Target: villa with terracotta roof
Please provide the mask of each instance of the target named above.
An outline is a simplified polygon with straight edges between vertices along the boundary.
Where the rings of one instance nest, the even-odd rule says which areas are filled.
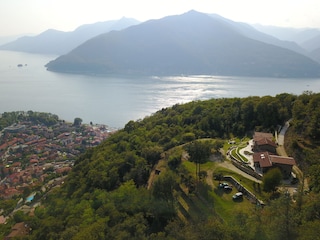
[[[270,133],[259,132],[255,132],[253,138],[253,144],[252,148],[253,152],[253,159],[254,167],[263,173],[266,173],[269,169],[277,167],[281,170],[282,174],[285,179],[290,178],[293,167],[296,163],[295,159],[291,157],[278,156],[276,152],[277,144],[273,140],[273,135]]]
[[[261,152],[268,151],[266,152],[276,153],[277,144],[273,141],[273,136],[271,133],[255,132],[253,138],[253,151],[256,152]]]
[[[272,153],[266,152],[256,152],[254,153],[253,154],[253,158],[254,166],[259,169],[264,173],[268,171],[268,170],[272,168],[277,167],[281,170],[282,174],[285,179],[289,178],[291,176],[292,168],[296,163],[293,157],[286,157],[270,154]]]

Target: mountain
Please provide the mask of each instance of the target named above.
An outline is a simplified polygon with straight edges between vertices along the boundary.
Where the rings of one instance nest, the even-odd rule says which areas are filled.
[[[34,53],[49,54],[58,54],[62,53],[61,45],[63,49],[69,44],[64,45],[61,43],[65,42],[68,37],[69,33],[52,29],[50,29],[36,36],[24,36],[12,42],[10,42],[1,46],[0,47],[1,50],[19,51],[24,52]]]
[[[114,30],[120,30],[132,25],[140,23],[138,21],[133,19],[127,18],[122,18],[119,20],[115,20],[84,25],[79,27],[75,30],[71,32],[66,32],[50,29],[36,36],[25,36],[1,46],[0,47],[1,50],[6,50],[28,52],[32,53],[49,54],[55,54],[59,55],[64,54],[70,51],[74,48],[91,38],[103,33],[105,33]]]
[[[270,26],[266,26],[258,24],[256,24],[252,26],[259,31],[264,33],[275,37],[281,40],[290,41],[296,42],[296,43],[300,45],[305,42],[311,39],[320,34],[320,29],[312,28],[292,28],[284,27]]]
[[[217,75],[257,76],[272,77],[320,77],[320,65],[307,57],[289,50],[249,38],[240,33],[233,25],[217,18],[213,18],[206,14],[193,11],[180,15],[167,17],[157,20],[151,20],[125,29],[121,31],[114,31],[101,35],[89,40],[67,54],[59,57],[46,65],[48,70],[53,71],[90,74],[136,74],[159,75],[200,74]]]
[[[303,47],[309,51],[313,51],[319,48],[320,48],[320,31],[319,34],[310,39],[306,41],[301,44]]]
[[[310,57],[320,63],[320,56],[319,52],[320,44],[320,29],[310,28],[289,28],[270,26],[257,25],[253,25],[256,29],[262,32],[273,36],[282,40],[294,41],[306,51],[299,52],[305,55]],[[295,50],[291,48],[291,50],[297,51]]]
[[[3,45],[16,40],[17,39],[21,37],[26,36],[26,34],[20,34],[22,35],[18,35],[4,36],[0,36],[0,45]],[[35,35],[33,34],[27,34],[30,36]]]
[[[286,40],[295,42],[306,51],[299,52],[315,60],[320,64],[320,56],[319,52],[320,44],[320,29],[310,28],[289,28],[270,26],[257,25],[253,25],[256,29],[262,32],[273,36],[282,40]],[[291,50],[297,51],[296,50],[291,48]]]
[[[231,20],[222,17],[216,14],[210,14],[211,17],[217,18],[230,24],[240,33],[245,36],[252,39],[260,41],[265,43],[270,44],[291,50],[301,54],[308,55],[307,51],[292,40],[288,39],[289,40],[283,39],[281,40],[275,36],[271,35],[273,34],[268,34],[258,30],[254,27],[246,23],[239,22],[235,22]]]
[[[310,54],[313,59],[320,63],[320,47],[311,52],[311,54]]]

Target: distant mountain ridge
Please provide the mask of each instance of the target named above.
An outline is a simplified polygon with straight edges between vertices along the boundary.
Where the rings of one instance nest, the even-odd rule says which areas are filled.
[[[69,32],[65,32],[57,30],[51,29],[47,30],[39,35],[33,36],[27,36],[19,38],[16,40],[0,46],[1,51],[2,50],[20,51],[24,52],[44,54],[54,54],[58,55],[65,54],[72,50],[74,48],[88,40],[100,34],[108,32],[114,30],[120,30],[133,25],[140,23],[140,22],[134,19],[124,17],[120,19],[83,25],[79,27],[73,31]]]
[[[247,37],[259,41],[277,46],[291,50],[308,56],[308,52],[294,41],[293,39],[286,39],[288,40],[283,39],[281,40],[275,36],[258,30],[252,26],[248,24],[240,22],[235,22],[231,20],[222,17],[216,14],[210,14],[211,17],[218,18],[234,26],[235,30]]]
[[[272,44],[256,40],[252,36],[248,37],[248,31],[244,33],[244,25],[241,32],[239,24],[227,21],[222,18],[212,16],[194,11],[191,11],[181,15],[167,17],[157,20],[151,20],[122,30],[105,33],[87,41],[67,54],[59,57],[46,65],[49,70],[63,72],[91,74],[133,74],[166,75],[195,74],[252,76],[275,77],[320,77],[320,65],[306,56]]]
[[[279,39],[293,41],[295,42],[305,50],[305,52],[300,52],[305,55],[309,56],[313,59],[319,63],[320,63],[320,29],[312,28],[306,28],[298,29],[270,26],[254,25],[255,28],[260,31],[275,37]]]
[[[293,41],[300,45],[301,44],[315,37],[320,34],[320,29],[312,28],[296,28],[284,27],[270,26],[266,26],[258,24],[254,24],[253,27],[259,31],[282,40],[289,41]]]

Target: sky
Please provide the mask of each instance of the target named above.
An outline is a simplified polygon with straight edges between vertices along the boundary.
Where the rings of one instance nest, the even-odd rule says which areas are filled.
[[[114,1],[106,0],[0,0],[0,36],[10,36],[22,34],[38,34],[48,29],[54,29],[64,31],[72,31],[80,25],[98,22],[102,21],[115,20],[125,17],[136,19],[140,21],[145,21],[151,19],[158,19],[170,15],[175,15],[184,13],[190,10],[194,10],[205,13],[215,13],[231,20],[255,24],[289,27],[303,28],[307,27],[312,28],[320,28],[320,0],[112,0]]]

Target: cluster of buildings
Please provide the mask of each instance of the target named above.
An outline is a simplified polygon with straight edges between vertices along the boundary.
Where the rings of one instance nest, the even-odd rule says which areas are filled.
[[[253,138],[253,143],[252,147],[253,153],[253,161],[254,167],[263,173],[267,172],[270,169],[276,167],[280,169],[284,178],[287,179],[291,177],[292,169],[296,163],[295,159],[291,157],[279,156],[276,151],[277,145],[273,140],[273,136],[271,133],[255,132]]]
[[[0,133],[0,198],[8,199],[14,196],[23,194],[25,189],[30,189],[35,185],[43,183],[47,178],[53,174],[60,176],[68,173],[71,169],[76,158],[88,148],[99,144],[116,130],[109,130],[106,125],[83,125],[76,127],[70,123],[62,122],[50,127],[44,125],[34,124],[31,122],[22,122],[3,129]]]

